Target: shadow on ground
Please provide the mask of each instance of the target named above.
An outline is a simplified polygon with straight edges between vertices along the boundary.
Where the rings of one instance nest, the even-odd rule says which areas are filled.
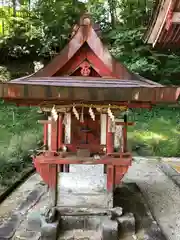
[[[125,213],[129,213],[129,212],[133,213],[136,221],[136,234],[138,238],[138,240],[166,240],[166,239],[158,225],[152,216],[145,200],[140,190],[136,184],[134,183],[126,183],[116,189],[114,193],[114,206],[119,206],[123,208],[123,212]]]

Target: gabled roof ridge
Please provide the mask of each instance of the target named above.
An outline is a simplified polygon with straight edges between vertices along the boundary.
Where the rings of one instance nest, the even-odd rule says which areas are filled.
[[[92,21],[85,13],[80,19],[80,23],[82,24],[76,26],[77,30],[73,37],[71,38],[69,42],[55,58],[47,65],[42,69],[35,74],[37,76],[51,76],[65,65],[75,54],[83,45],[86,42],[94,53],[109,69],[112,73],[112,74],[118,78],[127,79],[132,79],[131,74],[127,68],[122,64],[118,62],[115,59],[111,54],[106,46],[104,46],[101,40],[96,33],[92,26]]]

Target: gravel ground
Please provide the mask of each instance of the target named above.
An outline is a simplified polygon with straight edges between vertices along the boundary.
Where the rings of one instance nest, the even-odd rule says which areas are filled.
[[[129,169],[128,173],[123,180],[126,182],[136,182],[142,191],[148,203],[152,213],[162,230],[164,234],[168,240],[180,240],[180,189],[175,185],[173,181],[166,176],[160,169],[156,160],[151,161],[147,161],[147,159],[136,159],[132,166]]]

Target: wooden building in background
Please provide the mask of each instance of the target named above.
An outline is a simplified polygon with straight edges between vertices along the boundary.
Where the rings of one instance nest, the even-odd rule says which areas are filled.
[[[180,0],[156,0],[155,6],[153,11],[152,14],[152,18],[150,22],[149,26],[144,38],[145,42],[149,44],[152,44],[153,47],[170,48],[179,48],[180,46]]]

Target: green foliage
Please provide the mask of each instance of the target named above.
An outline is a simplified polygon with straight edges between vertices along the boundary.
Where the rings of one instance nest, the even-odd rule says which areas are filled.
[[[3,59],[7,56],[10,58],[31,58],[34,60],[40,57],[49,57],[56,53],[59,49],[63,47],[67,40],[69,35],[69,32],[73,24],[77,21],[79,17],[81,12],[84,12],[84,4],[77,1],[73,6],[72,1],[68,0],[62,2],[61,0],[55,1],[47,1],[39,0],[34,3],[32,10],[30,12],[28,5],[23,3],[20,7],[20,11],[16,11],[16,16],[14,16],[14,12],[10,11],[7,12],[7,7],[3,7],[1,11],[2,19],[8,31],[1,31],[2,34],[1,39],[2,48],[1,46]]]
[[[49,1],[39,0],[34,8],[35,12],[34,11],[33,21],[39,29],[41,31],[41,35],[39,39],[41,44],[41,49],[39,49],[39,54],[45,56],[53,55],[57,51],[63,47],[67,40],[69,36],[70,29],[72,28],[72,25],[76,23],[79,19],[80,13],[84,11],[84,4],[80,3],[81,2],[76,2],[76,4],[72,4],[72,1],[67,0],[63,2],[59,0],[55,1]]]
[[[10,74],[8,70],[7,71],[7,67],[3,66],[0,66],[0,81],[5,82],[9,80],[10,80]]]
[[[163,84],[178,84],[180,68],[180,63],[179,51],[165,50],[154,49],[149,45],[145,45],[143,42],[143,36],[147,28],[148,17],[153,6],[153,1],[151,0],[145,1],[123,0],[119,1],[120,15],[121,16],[119,22],[117,22],[114,28],[107,31],[104,36],[104,40],[108,43],[112,54],[119,60],[125,64],[130,70],[150,79]]]
[[[0,138],[0,179],[1,185],[6,186],[12,183],[16,177],[18,177],[20,173],[29,166],[32,166],[32,159],[30,158],[30,154],[29,150],[37,147],[40,142],[42,138],[42,131],[37,121],[40,117],[37,113],[37,108],[18,108],[12,105],[6,105],[2,102],[0,102],[0,127],[1,131]]]
[[[180,124],[179,120],[180,118],[180,114],[179,109],[172,108],[166,109],[168,108],[160,108],[156,107],[152,111],[142,110],[138,110],[134,111],[133,116],[134,120],[136,121],[136,125],[133,127],[129,127],[129,132],[128,137],[129,135],[130,148],[141,155],[151,155],[169,157],[175,156],[180,157]]]
[[[154,5],[154,0],[148,0],[144,1],[138,0],[89,0],[86,4],[80,1],[74,0],[67,0],[62,2],[61,0],[52,1],[36,0],[32,5],[31,1],[21,1],[17,9],[11,0],[10,7],[4,6],[0,8],[1,23],[3,23],[3,31],[1,31],[0,46],[1,62],[8,62],[12,59],[31,61],[53,57],[59,50],[63,48],[66,43],[73,24],[79,20],[79,16],[87,10],[91,13],[95,22],[100,23],[103,34],[103,41],[105,41],[113,55],[119,60],[123,62],[129,69],[155,81],[165,84],[178,84],[180,68],[180,63],[179,50],[175,51],[152,49],[151,46],[144,44],[142,39],[147,27],[150,15]]]

